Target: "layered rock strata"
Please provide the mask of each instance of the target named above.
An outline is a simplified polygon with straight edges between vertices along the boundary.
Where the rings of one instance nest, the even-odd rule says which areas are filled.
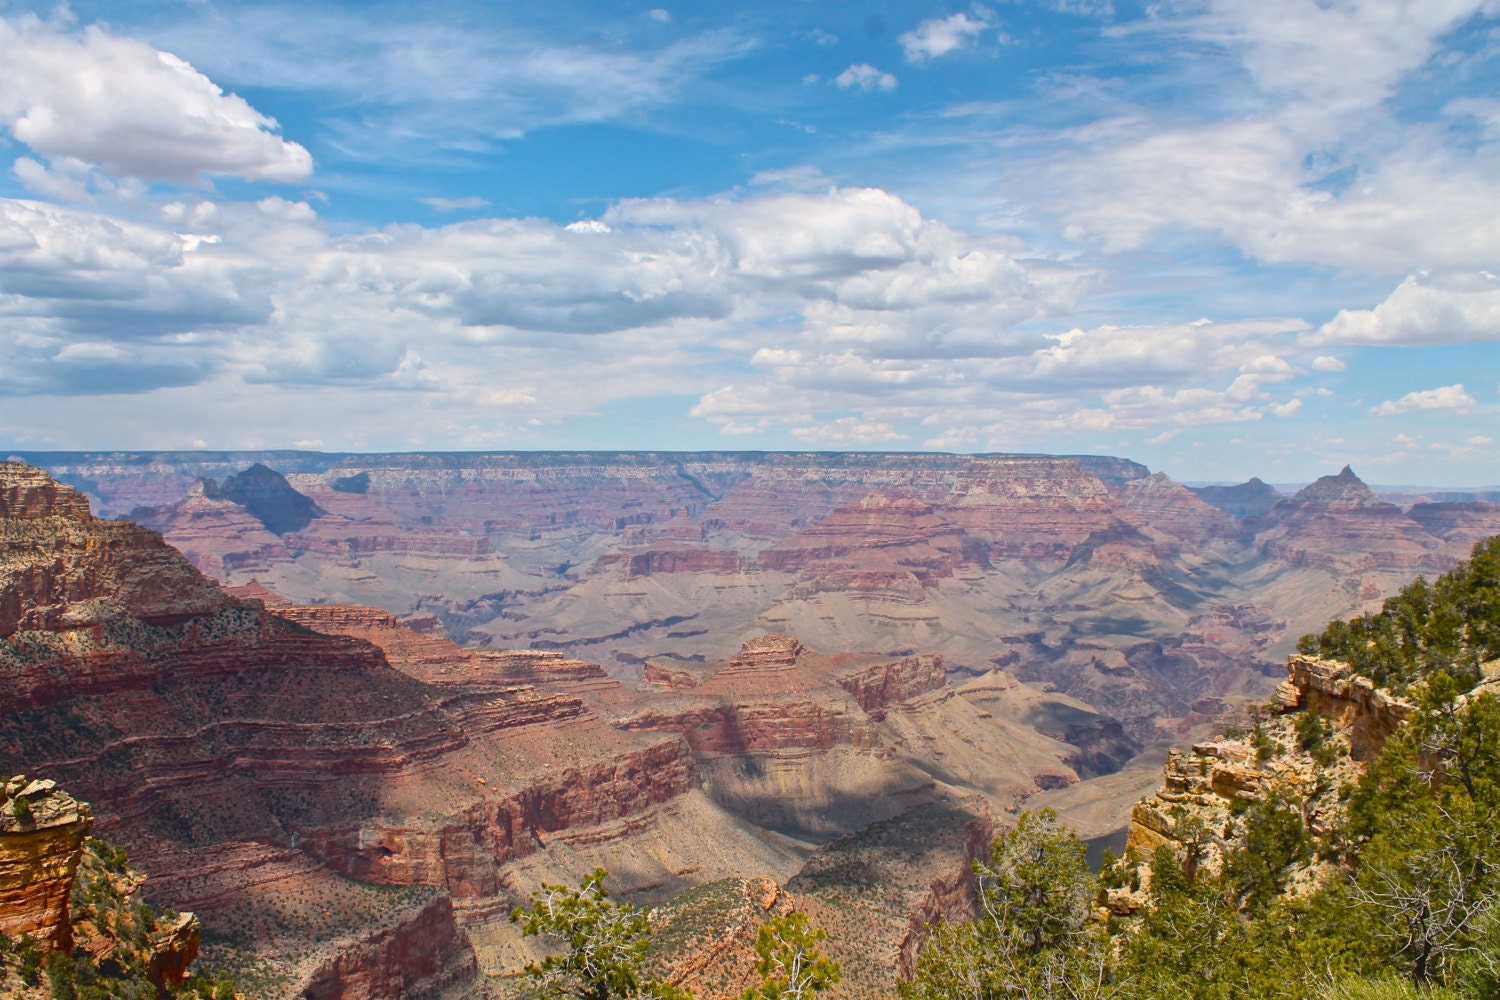
[[[0,788],[0,933],[12,940],[27,936],[44,949],[70,949],[73,943],[68,898],[83,851],[83,842],[94,824],[90,808],[61,790],[51,780],[31,780],[17,775]]]
[[[606,725],[578,696],[517,682],[520,674],[580,675],[580,668],[553,654],[502,656],[462,682],[434,687],[390,667],[381,649],[362,639],[316,631],[286,608],[284,617],[225,595],[149,532],[129,524],[94,520],[76,493],[23,466],[5,464],[0,470],[5,517],[0,518],[0,678],[0,761],[61,777],[97,804],[101,825],[162,877],[146,885],[153,898],[178,907],[192,905],[225,936],[253,950],[262,933],[276,934],[291,988],[350,998],[436,996],[473,974],[473,954],[457,931],[446,895],[412,903],[331,879],[333,875],[487,901],[470,913],[503,914],[513,901],[504,866],[548,849],[549,842],[620,844],[650,828],[698,782],[687,747],[674,735],[622,734]],[[437,659],[426,668],[441,674],[455,647],[404,628],[369,609],[306,610],[301,619],[315,626],[379,632]],[[326,908],[289,911],[285,896],[256,893],[258,873],[273,873],[276,884],[294,877],[329,900]],[[425,973],[412,956],[435,950],[447,956]],[[334,934],[341,935],[340,959],[319,958]],[[726,844],[747,835],[723,820]],[[201,858],[218,850],[212,879]]]

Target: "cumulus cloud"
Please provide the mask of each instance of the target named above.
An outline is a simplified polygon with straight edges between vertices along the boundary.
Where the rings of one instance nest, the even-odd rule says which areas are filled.
[[[1312,360],[1311,366],[1314,370],[1326,372],[1341,372],[1347,370],[1347,364],[1337,357],[1328,355],[1319,355]]]
[[[183,60],[137,40],[118,36],[96,25],[73,35],[30,15],[14,19],[0,18],[0,50],[7,54],[0,64],[0,119],[15,138],[45,157],[99,164],[112,175],[190,182],[212,173],[262,181],[299,182],[312,174],[312,159],[306,149],[275,134],[276,123],[233,94],[228,94]],[[34,169],[28,182],[35,188],[41,180]]]
[[[1033,271],[1014,258],[1006,242],[972,237],[926,219],[914,207],[879,189],[837,189],[694,201],[662,199],[621,203],[599,218],[561,226],[540,220],[479,219],[436,228],[403,225],[361,235],[333,235],[308,203],[269,196],[254,204],[172,202],[162,206],[160,227],[34,202],[0,200],[0,312],[32,338],[12,389],[41,392],[58,388],[67,364],[111,362],[108,343],[150,345],[194,362],[173,369],[175,379],[231,371],[246,383],[375,385],[418,390],[442,380],[465,351],[532,352],[576,371],[578,353],[612,358],[629,349],[660,358],[665,343],[697,344],[700,365],[743,351],[749,335],[908,356],[992,354],[1014,324],[1065,307],[1072,294],[1067,277],[1044,265]],[[841,376],[860,383],[858,350]],[[585,349],[569,340],[604,335],[610,342]],[[536,378],[548,366],[540,361],[516,379]],[[648,382],[615,388],[630,395]]]
[[[1477,404],[1474,398],[1459,384],[1408,393],[1396,400],[1383,402],[1369,411],[1372,415],[1385,416],[1399,415],[1415,411],[1440,410],[1452,410],[1463,412]]]
[[[898,38],[908,62],[919,63],[964,48],[977,38],[986,28],[986,23],[961,12],[944,18],[934,18],[923,21],[913,30],[902,34]]]
[[[891,74],[881,71],[867,63],[851,64],[835,78],[836,85],[842,90],[858,90],[863,92],[895,90],[898,80]]]
[[[1342,310],[1311,337],[1312,343],[1418,345],[1491,341],[1500,340],[1500,279],[1488,271],[1409,275],[1383,302],[1369,310]]]

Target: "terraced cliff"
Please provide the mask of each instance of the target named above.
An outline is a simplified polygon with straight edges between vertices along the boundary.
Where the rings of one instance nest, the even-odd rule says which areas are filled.
[[[475,958],[459,919],[482,931],[505,914],[534,877],[553,876],[645,840],[634,877],[668,888],[719,875],[725,848],[773,872],[795,868],[795,854],[765,844],[703,798],[687,745],[673,734],[620,733],[572,693],[544,691],[518,679],[522,673],[598,677],[550,657],[499,657],[462,683],[431,686],[391,666],[380,648],[359,638],[326,634],[221,591],[148,530],[93,518],[81,496],[30,467],[0,464],[0,679],[0,766],[55,778],[95,804],[98,826],[158,874],[145,888],[152,899],[198,912],[221,948],[218,960],[270,962],[268,995],[310,990],[320,997],[414,997],[480,990]],[[413,949],[442,956],[436,965],[403,980],[388,971],[409,966]],[[367,615],[364,626],[397,632]],[[695,827],[696,837],[676,837],[678,827]]]

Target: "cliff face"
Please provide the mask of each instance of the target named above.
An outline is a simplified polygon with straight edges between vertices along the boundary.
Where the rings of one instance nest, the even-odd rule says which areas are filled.
[[[1229,850],[1238,845],[1234,816],[1239,807],[1277,795],[1301,805],[1303,820],[1313,833],[1324,834],[1340,823],[1346,805],[1339,789],[1357,781],[1364,767],[1412,710],[1412,704],[1374,686],[1341,663],[1300,655],[1289,658],[1288,675],[1270,704],[1278,714],[1260,721],[1260,746],[1249,734],[1229,735],[1192,745],[1191,751],[1171,750],[1164,766],[1162,787],[1136,804],[1132,812],[1126,848],[1144,862],[1162,845],[1210,870],[1217,870]],[[1300,746],[1293,722],[1298,712],[1317,711],[1334,724],[1318,759]],[[1129,912],[1143,905],[1139,893],[1113,889],[1108,904],[1118,912]]]
[[[275,964],[320,995],[379,998],[435,996],[475,970],[473,954],[456,930],[447,896],[390,896],[431,886],[463,900],[476,921],[503,920],[517,889],[505,866],[557,843],[630,853],[630,842],[693,804],[697,777],[685,743],[670,734],[625,734],[611,728],[577,694],[544,691],[526,682],[542,675],[618,689],[596,666],[551,653],[459,654],[451,643],[407,629],[368,608],[266,609],[228,597],[146,529],[93,519],[76,493],[25,467],[0,466],[6,517],[0,520],[0,635],[0,765],[55,776],[96,804],[102,829],[159,873],[144,889],[154,900],[197,910],[212,931]],[[14,887],[39,905],[60,897],[66,845],[81,837],[87,820],[77,817],[14,849],[55,858],[60,875]],[[702,866],[709,838],[756,858],[768,853],[727,818],[705,813],[702,844],[664,862],[641,858],[646,879],[663,865]],[[370,641],[313,629],[364,630],[404,653],[410,671],[452,681],[436,687],[394,668]],[[417,953],[446,956],[425,972]],[[333,938],[343,941],[337,961],[325,954]],[[274,886],[301,885],[295,897]],[[55,914],[46,927],[67,927]]]
[[[7,781],[0,792],[0,933],[14,940],[26,935],[44,949],[70,949],[73,943],[68,899],[93,820],[89,807],[56,788],[50,780],[30,781],[19,775]]]
[[[1362,763],[1373,759],[1393,732],[1401,725],[1415,708],[1410,701],[1375,687],[1369,679],[1359,675],[1344,663],[1298,654],[1288,659],[1288,679],[1278,689],[1272,704],[1283,710],[1302,709],[1316,711],[1336,721],[1349,740],[1351,756]]]
[[[309,976],[299,995],[308,1000],[366,1000],[370,998],[443,996],[473,983],[478,975],[477,961],[465,934],[456,926],[451,900],[440,896],[415,911],[394,927],[348,943],[346,949],[328,959]]]
[[[110,607],[130,607],[133,617],[149,624],[168,624],[214,613],[233,603],[153,534],[131,525],[96,520],[90,515],[86,499],[70,488],[54,482],[40,470],[15,463],[0,463],[0,638],[22,630],[67,631],[91,626],[110,616]],[[46,684],[40,678],[27,677],[22,684]],[[7,697],[18,697],[16,690],[6,690]]]
[[[949,667],[978,674],[1000,663],[1027,681],[1051,685],[1124,722],[1130,738],[1142,741],[1189,732],[1206,720],[1193,704],[1263,698],[1298,634],[1368,606],[1419,572],[1439,572],[1464,557],[1475,536],[1500,530],[1500,508],[1478,503],[1404,512],[1380,501],[1348,470],[1285,499],[1261,482],[1191,491],[1130,461],[1096,456],[663,453],[532,454],[48,456],[118,510],[128,501],[150,502],[149,519],[201,569],[239,585],[254,577],[298,602],[331,600],[385,607],[401,616],[434,616],[454,639],[483,646],[555,650],[576,662],[599,660],[611,675],[633,680],[648,660],[724,660],[747,634],[791,632],[819,648],[939,652]],[[195,477],[239,484],[241,475],[287,502],[274,532],[247,505],[255,491],[189,491]],[[246,471],[255,461],[284,473],[284,488],[272,473]],[[452,658],[443,683],[471,670]],[[997,650],[995,637],[1036,636]]]
[[[1020,713],[998,708],[979,687],[960,695],[949,683],[942,658],[933,654],[895,658],[848,654],[820,655],[794,637],[775,633],[747,641],[731,660],[691,670],[661,671],[672,683],[647,693],[617,721],[625,730],[679,733],[691,748],[714,800],[759,826],[817,841],[889,818],[919,802],[942,802],[962,789],[979,791],[1010,802],[1042,788],[1077,782],[1077,773],[1065,762],[1074,748],[1028,731]]]

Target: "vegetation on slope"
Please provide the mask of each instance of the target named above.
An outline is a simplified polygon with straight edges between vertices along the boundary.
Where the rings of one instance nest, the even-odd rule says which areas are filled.
[[[105,841],[88,838],[70,894],[70,918],[78,944],[69,955],[61,951],[44,952],[28,939],[12,940],[0,933],[0,996],[35,996],[61,1000],[158,1000],[159,996],[182,1000],[232,1000],[239,995],[233,981],[192,976],[175,985],[164,983],[152,963],[177,914],[156,911],[133,894],[144,878],[130,867],[124,850]]]
[[[1279,793],[1241,800],[1221,839],[1234,846],[1212,865],[1201,864],[1197,848],[1219,831],[1193,831],[1193,815],[1179,816],[1179,847],[1161,846],[1151,858],[1109,859],[1097,877],[1083,865],[1084,845],[1049,814],[1028,815],[996,842],[989,862],[975,866],[981,882],[981,913],[973,922],[936,929],[903,996],[909,1000],[997,997],[1146,1000],[1187,997],[1209,1000],[1387,1000],[1420,996],[1441,1000],[1494,1000],[1500,996],[1500,702],[1488,684],[1474,688],[1500,643],[1500,539],[1477,545],[1473,560],[1430,585],[1420,580],[1386,603],[1385,610],[1309,638],[1304,649],[1348,657],[1383,680],[1403,687],[1417,707],[1358,781],[1337,790],[1342,809],[1321,812]],[[1301,755],[1329,770],[1340,755],[1341,739],[1324,720],[1308,710],[1245,735],[1246,753],[1273,769],[1283,755]],[[1132,916],[1105,916],[1092,902],[1131,882],[1146,886],[1145,904]]]
[[[1305,636],[1298,645],[1302,652],[1344,661],[1380,686],[1402,694],[1413,684],[1441,669],[1468,687],[1479,681],[1479,665],[1500,657],[1500,535],[1475,544],[1470,560],[1429,583],[1421,577],[1385,602],[1380,612],[1331,623],[1321,634]]]

